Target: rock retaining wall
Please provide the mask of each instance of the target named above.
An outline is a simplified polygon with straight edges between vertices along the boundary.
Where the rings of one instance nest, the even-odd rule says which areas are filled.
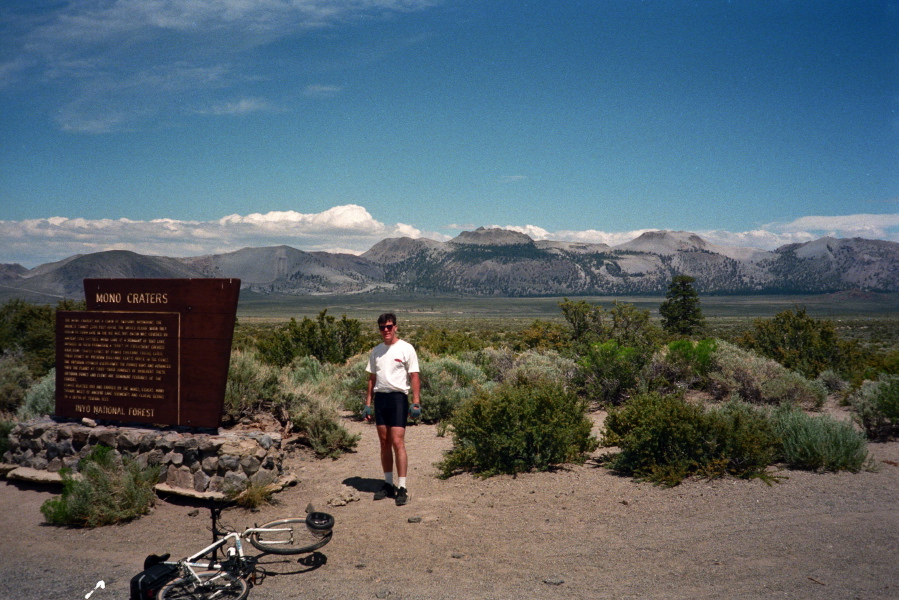
[[[283,471],[282,435],[275,433],[249,432],[209,434],[124,426],[95,426],[42,419],[18,424],[9,435],[9,449],[2,457],[4,462],[34,469],[56,472],[65,467],[77,471],[78,462],[97,445],[111,446],[118,454],[132,457],[142,465],[162,465],[160,481],[171,487],[202,492],[225,492],[246,487],[247,481],[264,485],[277,481]]]

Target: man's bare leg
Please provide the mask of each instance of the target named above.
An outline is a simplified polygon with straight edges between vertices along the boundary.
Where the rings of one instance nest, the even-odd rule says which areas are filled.
[[[397,476],[405,478],[407,475],[407,454],[404,440],[405,428],[401,427],[390,427],[388,435],[392,448],[396,466]]]
[[[377,430],[380,446],[380,453],[382,468],[384,473],[391,473],[393,470],[393,450],[392,443],[390,439],[390,431],[386,425],[377,425]]]

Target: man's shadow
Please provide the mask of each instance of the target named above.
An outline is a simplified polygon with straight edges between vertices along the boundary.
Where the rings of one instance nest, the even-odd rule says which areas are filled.
[[[362,493],[374,493],[380,490],[384,481],[384,479],[366,478],[355,476],[343,480],[343,484],[353,488]]]

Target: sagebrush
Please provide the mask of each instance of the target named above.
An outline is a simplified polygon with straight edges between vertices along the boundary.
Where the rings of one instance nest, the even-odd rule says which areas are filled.
[[[694,475],[714,477],[730,474],[741,478],[765,477],[767,467],[776,456],[776,439],[773,429],[763,415],[744,403],[732,402],[720,408],[707,411],[703,406],[689,403],[680,396],[655,393],[643,393],[631,398],[624,406],[610,410],[603,433],[603,446],[618,446],[618,452],[609,459],[608,466],[618,471],[667,486],[678,485],[684,478]]]
[[[854,413],[854,418],[863,428],[869,438],[874,439],[899,435],[899,375],[881,375],[876,381],[866,381],[849,397],[849,404]]]
[[[131,458],[119,456],[111,447],[95,446],[88,455],[79,462],[79,474],[75,475],[66,469],[61,470],[63,489],[61,496],[47,500],[40,509],[49,524],[82,527],[96,527],[126,521],[147,513],[155,501],[154,487],[158,480],[160,472],[160,466],[142,466]]]
[[[773,412],[772,422],[779,439],[781,459],[791,467],[805,469],[825,471],[845,471],[858,472],[863,468],[868,460],[867,444],[864,435],[853,428],[851,423],[838,421],[827,415],[811,416],[793,406],[783,405]]]
[[[564,463],[583,462],[587,454],[597,447],[598,441],[591,434],[592,423],[585,413],[586,405],[577,395],[557,382],[544,381],[532,382],[523,381],[503,383],[464,402],[457,409],[452,420],[453,447],[437,466],[443,478],[461,471],[469,471],[484,477],[505,473],[512,474],[534,470],[542,471]]]

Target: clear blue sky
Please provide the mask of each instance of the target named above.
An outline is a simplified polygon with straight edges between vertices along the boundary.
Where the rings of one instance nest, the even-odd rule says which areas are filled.
[[[690,230],[718,243],[767,247],[829,235],[899,240],[899,1],[814,1],[460,0],[115,0],[93,1],[5,0],[0,6],[0,261],[32,266],[78,253],[114,248],[181,256],[284,243],[303,249],[363,251],[385,236],[410,235],[446,239],[477,226],[508,226],[541,238],[621,243],[649,229]]]

